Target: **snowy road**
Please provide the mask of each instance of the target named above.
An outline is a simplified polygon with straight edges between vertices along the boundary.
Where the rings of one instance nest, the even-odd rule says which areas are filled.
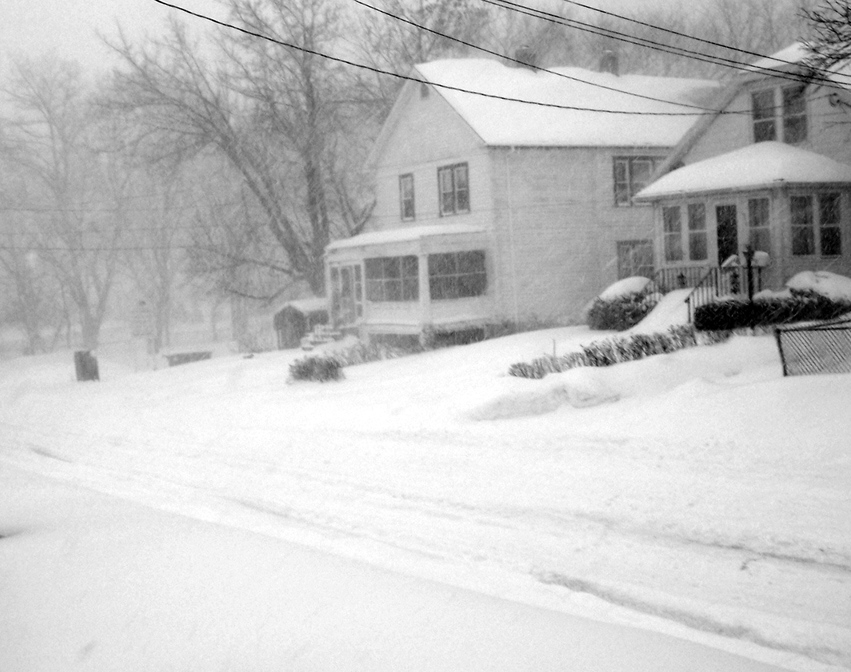
[[[779,450],[770,435],[761,442],[733,412],[723,433],[705,431],[687,405],[723,396],[726,408],[764,384],[761,404],[767,409],[779,401],[759,375],[680,390],[681,418],[660,423],[649,402],[623,401],[615,406],[497,422],[450,421],[440,395],[407,381],[406,398],[399,400],[400,378],[409,374],[402,363],[388,363],[378,380],[368,371],[338,387],[307,386],[283,391],[290,397],[269,396],[267,368],[239,360],[171,374],[173,384],[164,387],[153,377],[120,387],[94,386],[65,398],[46,393],[15,397],[19,415],[4,414],[0,423],[0,460],[19,468],[56,477],[162,509],[306,544],[389,568],[543,606],[656,629],[750,653],[763,651],[772,662],[803,670],[851,668],[851,566],[847,457],[840,455],[833,470],[794,449]],[[425,409],[420,417],[405,416],[405,403],[413,398]],[[682,416],[686,417],[693,431],[681,431]],[[670,410],[671,398],[658,401]],[[831,445],[818,448],[828,457]]]

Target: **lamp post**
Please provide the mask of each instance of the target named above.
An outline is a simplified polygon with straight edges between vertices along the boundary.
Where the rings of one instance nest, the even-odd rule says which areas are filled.
[[[754,288],[753,283],[753,260],[755,251],[751,243],[748,243],[743,250],[743,255],[745,259],[745,264],[747,279],[747,292],[749,301],[753,301]]]

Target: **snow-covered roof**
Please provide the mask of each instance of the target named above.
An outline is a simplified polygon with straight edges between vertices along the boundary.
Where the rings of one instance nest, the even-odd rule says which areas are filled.
[[[806,58],[809,53],[803,43],[796,42],[775,53],[765,57],[758,59],[745,69],[752,71],[762,71],[766,69],[775,69],[786,68],[791,65],[796,65],[802,62]]]
[[[430,83],[472,90],[496,96],[502,96],[544,104],[537,105],[485,97],[437,86],[436,90],[489,146],[655,146],[666,147],[675,145],[702,111],[693,107],[708,108],[719,89],[718,83],[699,79],[667,78],[628,74],[618,75],[572,67],[559,67],[543,71],[522,67],[510,67],[498,61],[486,59],[446,59],[418,65],[415,73]],[[565,109],[546,105],[568,106],[581,109]]]
[[[328,300],[324,297],[313,297],[309,298],[306,298],[287,301],[284,307],[288,306],[294,308],[300,312],[305,314],[324,311],[328,310]]]
[[[427,225],[399,228],[365,233],[346,239],[334,241],[325,248],[329,251],[385,244],[389,243],[410,242],[438,236],[464,235],[484,233],[485,229],[479,225],[453,224],[443,224],[439,225]]]
[[[823,184],[851,184],[851,166],[813,152],[778,142],[760,142],[680,168],[662,177],[637,194],[636,200],[648,201],[671,196],[732,190],[741,191],[786,185]]]

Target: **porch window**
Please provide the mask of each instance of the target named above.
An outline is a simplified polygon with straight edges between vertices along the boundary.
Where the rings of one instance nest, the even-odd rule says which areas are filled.
[[[791,216],[792,248],[792,254],[798,256],[815,254],[813,211],[813,201],[812,196],[792,196],[790,200]]]
[[[782,107],[783,121],[784,142],[794,144],[807,140],[807,129],[805,85],[801,84],[782,88],[783,109]]]
[[[463,163],[444,167],[438,168],[439,200],[439,211],[441,216],[470,212],[470,197],[468,173],[468,163]]]
[[[759,91],[752,94],[752,113],[754,141],[759,142],[775,140],[777,136],[775,118],[774,88],[766,90]]]
[[[658,157],[638,156],[634,157],[614,157],[614,200],[616,206],[627,206],[632,205],[632,201],[635,195],[649,184],[651,176],[662,159]]]
[[[365,260],[366,298],[370,301],[377,302],[391,302],[414,301],[419,299],[418,284],[418,258],[414,256],[390,257],[371,258]]]
[[[399,180],[400,202],[401,218],[403,221],[415,219],[414,174],[406,174],[400,176]]]
[[[822,256],[838,256],[842,255],[841,246],[841,227],[840,193],[830,193],[819,195],[819,204],[820,243]]]
[[[485,252],[481,250],[471,251],[435,254],[429,255],[428,262],[430,295],[432,300],[444,300],[478,296],[485,294],[487,287],[487,278],[485,262]]]
[[[683,260],[682,238],[681,208],[678,206],[669,206],[663,208],[664,253],[666,261],[671,262]]]
[[[688,237],[689,257],[690,261],[702,261],[706,260],[708,255],[707,246],[706,211],[705,204],[701,203],[693,203],[688,205],[688,225],[689,233]]]
[[[755,251],[770,252],[770,232],[769,209],[769,199],[765,198],[751,199],[748,202],[748,215],[750,239],[750,243]]]

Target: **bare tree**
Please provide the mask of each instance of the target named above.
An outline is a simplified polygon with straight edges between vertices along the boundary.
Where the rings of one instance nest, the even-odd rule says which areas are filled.
[[[487,5],[469,0],[363,0],[357,2],[357,18],[359,29],[354,40],[353,48],[361,62],[380,72],[408,75],[412,66],[442,57],[463,55],[474,51],[462,43],[485,43],[490,17]],[[392,105],[404,80],[372,71],[354,73],[357,96],[375,106],[375,117],[380,123]]]
[[[72,303],[80,327],[83,346],[96,347],[116,272],[120,234],[123,224],[120,173],[96,147],[97,135],[100,131],[90,106],[87,89],[76,64],[50,59],[40,61],[20,60],[16,62],[11,80],[3,90],[14,116],[5,124],[3,152],[6,159],[27,183],[28,200],[42,212],[32,220],[37,226],[39,257],[47,262]]]
[[[346,136],[354,121],[344,81],[334,63],[315,54],[330,51],[344,30],[337,3],[330,0],[265,0],[228,0],[232,22],[254,33],[268,36],[272,41],[232,31],[220,34],[215,66],[206,62],[182,25],[174,21],[167,37],[135,48],[122,36],[114,46],[125,64],[116,77],[114,105],[126,113],[137,113],[156,158],[186,159],[211,149],[225,160],[250,194],[257,213],[282,254],[276,262],[276,272],[294,282],[304,281],[316,295],[324,293],[323,250],[332,237],[348,236],[360,230],[371,210],[371,199],[358,192],[358,184],[349,181],[345,171]]]
[[[805,43],[810,55],[806,62],[815,71],[823,72],[851,59],[851,2],[847,0],[823,0],[820,4],[810,9],[804,8],[801,13],[808,22],[810,37]]]

